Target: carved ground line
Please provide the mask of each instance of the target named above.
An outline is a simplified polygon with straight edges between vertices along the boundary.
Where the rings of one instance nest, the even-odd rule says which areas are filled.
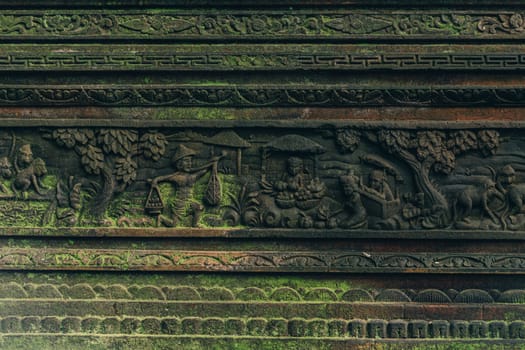
[[[161,127],[174,128],[194,128],[198,129],[205,128],[227,129],[258,128],[271,128],[322,129],[347,128],[359,128],[363,130],[371,130],[375,129],[412,130],[424,128],[435,130],[458,130],[463,129],[474,130],[490,128],[501,129],[518,129],[525,128],[525,121],[508,120],[466,121],[447,121],[413,120],[401,120],[397,121],[352,119],[344,120],[309,120],[301,119],[299,124],[297,119],[282,120],[284,119],[224,120],[219,117],[215,119],[200,120],[196,119],[183,119],[159,120],[145,119],[141,120],[116,118],[112,119],[102,118],[98,119],[82,118],[72,118],[68,119],[43,117],[43,118],[22,119],[18,118],[0,118],[0,126],[8,128],[43,127],[64,128],[77,127],[96,128],[121,127],[125,125],[129,129],[157,128]],[[22,228],[0,227],[0,229],[18,230]],[[476,230],[468,230],[467,232],[476,232]],[[299,111],[295,117],[299,118]],[[348,116],[352,116],[350,111]],[[176,114],[172,117],[176,119]]]
[[[0,269],[10,270],[126,270],[163,271],[268,271],[311,272],[365,272],[446,273],[450,272],[463,273],[508,273],[521,274],[525,273],[525,255],[515,254],[500,255],[496,254],[442,253],[395,253],[355,252],[344,251],[334,252],[278,252],[203,251],[86,249],[82,250],[68,249],[27,249],[11,248],[0,250]]]
[[[43,237],[149,237],[182,238],[284,238],[319,239],[345,238],[352,239],[383,239],[388,238],[425,240],[432,239],[461,240],[485,240],[489,239],[508,240],[525,240],[525,231],[455,230],[451,232],[444,230],[400,230],[392,231],[370,230],[357,230],[334,229],[327,230],[309,229],[287,229],[271,228],[263,229],[255,228],[239,229],[235,228],[227,229],[205,228],[171,228],[123,227],[107,228],[109,227],[89,228],[76,227],[60,228],[45,227],[39,228],[15,227],[0,227],[0,236]]]
[[[381,88],[367,88],[351,86],[299,86],[293,85],[283,88],[272,86],[234,86],[230,85],[214,86],[161,85],[144,87],[140,86],[120,86],[116,85],[106,86],[97,85],[85,86],[52,86],[42,87],[1,85],[0,90],[0,105],[35,106],[208,106],[270,107],[275,106],[323,106],[338,107],[361,106],[517,106],[525,106],[525,88],[521,87],[456,87],[446,86],[410,88],[401,87]]]

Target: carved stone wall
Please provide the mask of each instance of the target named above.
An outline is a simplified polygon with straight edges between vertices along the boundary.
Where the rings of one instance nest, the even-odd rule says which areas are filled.
[[[106,3],[93,1],[23,0],[15,3],[0,0],[0,333],[0,349],[525,349],[525,74],[525,6],[522,1],[380,0],[266,0],[119,0]]]

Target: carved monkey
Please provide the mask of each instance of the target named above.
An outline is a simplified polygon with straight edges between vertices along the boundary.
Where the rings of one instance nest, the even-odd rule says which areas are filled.
[[[525,186],[520,184],[521,185],[514,185],[514,184],[507,187],[508,212],[509,215],[513,215],[522,212],[525,201]]]
[[[40,182],[41,177],[47,174],[47,169],[44,161],[40,158],[35,158],[29,166],[20,170],[17,174],[12,184],[12,188],[16,195],[17,190],[26,191],[33,187],[36,192],[41,195],[43,194],[42,190],[43,186]]]

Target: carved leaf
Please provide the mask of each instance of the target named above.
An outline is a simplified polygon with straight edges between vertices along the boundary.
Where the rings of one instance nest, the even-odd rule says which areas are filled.
[[[88,173],[94,174],[98,175],[104,166],[104,155],[101,149],[92,145],[86,145],[88,146],[79,147],[79,151],[81,155],[81,162],[84,167]]]
[[[96,255],[92,256],[89,262],[90,265],[103,266],[116,266],[120,267],[124,265],[127,265],[127,262],[124,256],[122,256],[114,254],[99,254],[101,255]]]
[[[194,256],[188,256],[184,257],[178,261],[179,266],[180,265],[195,266],[222,266],[226,264],[219,258],[214,256],[196,255]]]
[[[242,266],[275,266],[274,262],[271,258],[259,255],[247,255],[234,259],[231,264]]]
[[[11,253],[13,254],[8,254],[0,255],[0,265],[11,265],[15,266],[24,265],[32,265],[33,263],[32,258],[29,256],[24,254],[18,253]]]
[[[101,129],[98,136],[97,141],[102,147],[105,153],[109,154],[113,154],[120,155],[125,157],[131,152],[133,147],[137,141],[138,137],[138,133],[136,131],[127,129],[128,130],[118,129]]]
[[[316,267],[327,266],[326,262],[319,258],[311,256],[284,256],[279,262],[278,266],[283,266],[306,267]]]
[[[520,268],[520,269],[525,267],[525,258],[521,257],[507,257],[505,258],[497,259],[492,263],[491,267],[516,268]]]
[[[343,255],[345,256],[340,256],[334,259],[331,265],[333,267],[375,267],[376,263],[372,259],[359,255]]]
[[[455,256],[450,257],[438,258],[433,261],[432,264],[433,267],[456,268],[481,268],[486,266],[482,261],[471,257]]]
[[[388,267],[409,268],[422,268],[426,267],[424,262],[414,257],[406,256],[393,256],[382,259],[377,266],[384,267]]]
[[[125,184],[129,184],[136,180],[136,171],[138,167],[137,163],[130,157],[120,158],[116,159],[115,164],[115,169],[116,179],[124,183]]]
[[[150,254],[146,255],[140,256],[135,259],[133,263],[136,265],[145,266],[173,266],[174,264],[173,260],[168,256],[164,255],[153,254]]]
[[[142,151],[145,158],[155,160],[153,161],[158,161],[165,153],[168,142],[163,134],[155,131],[153,131],[144,134],[140,137],[139,148]]]
[[[156,33],[160,32],[165,33],[176,33],[185,31],[195,26],[193,22],[180,18],[182,17],[166,16],[144,16],[139,18],[134,18],[122,21],[119,24],[120,26],[130,30],[146,34]]]
[[[73,148],[76,144],[76,139],[75,135],[78,131],[75,129],[70,128],[64,129],[60,128],[62,129],[57,129],[52,132],[52,137],[59,146],[63,146],[67,148]]]

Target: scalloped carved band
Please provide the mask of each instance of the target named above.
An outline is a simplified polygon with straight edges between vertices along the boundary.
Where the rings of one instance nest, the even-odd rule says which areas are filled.
[[[341,305],[347,303],[415,303],[438,304],[513,304],[516,312],[519,305],[525,304],[525,289],[496,290],[470,289],[461,290],[449,289],[445,290],[435,289],[416,290],[412,289],[397,289],[331,288],[325,287],[295,288],[287,286],[275,287],[224,287],[220,285],[213,287],[205,287],[189,285],[136,285],[95,283],[95,285],[87,283],[65,284],[4,282],[0,287],[0,301],[8,299],[27,300],[39,299],[56,300],[85,300],[102,301],[106,300],[137,301],[175,301],[198,301],[219,302],[224,301],[273,303],[286,302],[336,303]],[[521,306],[521,311],[525,311]]]
[[[175,85],[145,86],[121,86],[113,84],[109,86],[94,85],[70,86],[47,86],[41,87],[0,85],[0,105],[35,106],[184,106],[207,107],[211,106],[234,107],[266,107],[323,106],[330,107],[387,106],[419,106],[424,107],[465,106],[525,106],[525,88],[519,87],[433,87],[405,88],[401,87],[385,88],[367,88],[352,86],[343,86],[309,85],[278,87],[265,85],[251,86],[236,85],[200,86]]]
[[[0,269],[7,270],[96,270],[100,271],[111,270],[154,271],[218,271],[241,272],[316,272],[403,273],[478,273],[483,272],[524,274],[525,255],[517,254],[430,253],[394,253],[341,251],[337,252],[309,252],[223,251],[142,250],[96,249],[60,249],[2,248],[0,252]]]

